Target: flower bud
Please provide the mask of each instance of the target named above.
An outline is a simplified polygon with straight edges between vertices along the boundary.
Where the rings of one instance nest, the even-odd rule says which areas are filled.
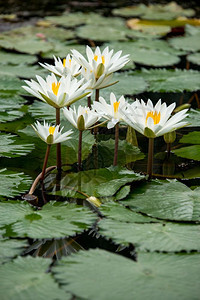
[[[100,200],[93,196],[91,196],[85,199],[97,207],[100,207],[101,205],[101,204]]]
[[[173,132],[169,132],[165,134],[164,135],[164,139],[167,144],[169,143],[173,143],[175,141],[176,137],[176,131],[171,131]]]
[[[80,115],[77,121],[77,127],[79,131],[84,131],[85,129],[85,121],[83,115]]]

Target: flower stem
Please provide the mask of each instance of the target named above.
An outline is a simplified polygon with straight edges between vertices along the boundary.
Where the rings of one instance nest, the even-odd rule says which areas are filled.
[[[99,99],[99,89],[96,89],[95,96],[95,101],[97,101],[98,103]],[[97,127],[95,128],[94,129],[94,133],[95,141],[97,139],[98,129],[98,127]],[[94,124],[96,125],[99,123]]]
[[[59,142],[57,145],[57,169],[60,173],[61,169],[61,145]],[[60,108],[56,108],[56,125],[60,125]]]
[[[86,99],[88,99],[88,107],[91,108],[91,96],[90,96]]]
[[[82,158],[82,133],[83,133],[80,129],[79,134],[79,138],[78,153],[78,170],[80,171],[81,170]]]
[[[149,138],[148,156],[147,174],[149,175],[149,179],[153,178],[152,177],[153,163],[154,144],[154,140],[153,138]]]
[[[171,149],[171,143],[167,143],[167,157],[169,158],[170,157]]]
[[[47,147],[44,161],[43,165],[42,174],[40,180],[43,181],[44,179],[44,177],[45,173],[48,160],[50,149],[51,145],[47,145]]]
[[[115,166],[117,165],[118,155],[118,151],[119,135],[119,124],[118,122],[115,126],[115,145],[114,156],[113,165]]]

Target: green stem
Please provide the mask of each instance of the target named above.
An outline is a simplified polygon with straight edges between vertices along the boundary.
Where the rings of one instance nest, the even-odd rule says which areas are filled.
[[[95,101],[97,101],[98,103],[99,99],[99,89],[96,89],[95,96]],[[98,129],[98,127],[95,127],[94,129],[94,133],[95,141],[97,139]],[[94,124],[97,125],[97,124],[98,123]]]
[[[153,165],[153,161],[154,145],[154,140],[153,138],[149,138],[148,156],[147,174],[149,175],[149,179],[153,178],[152,177]]]
[[[80,171],[81,170],[82,158],[82,132],[80,129],[79,134],[79,138],[78,153],[78,170]]]
[[[118,155],[118,151],[119,135],[119,124],[118,122],[115,126],[115,145],[114,156],[113,165],[115,166],[117,165]]]
[[[46,168],[48,160],[50,149],[51,145],[47,145],[47,147],[44,161],[43,165],[42,174],[40,180],[43,181],[44,179]]]
[[[167,143],[167,157],[169,158],[170,157],[171,147],[171,143]]]
[[[57,145],[57,168],[58,172],[61,172],[61,145],[59,142]],[[56,125],[60,125],[60,108],[56,108]]]

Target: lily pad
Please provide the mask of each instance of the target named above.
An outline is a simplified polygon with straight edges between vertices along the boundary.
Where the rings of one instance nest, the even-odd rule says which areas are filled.
[[[0,112],[0,122],[4,123],[9,121],[13,121],[22,117],[24,114],[23,112],[16,110],[10,110],[6,112]]]
[[[28,188],[30,187],[31,183],[32,182],[30,177],[21,172],[22,173],[16,173],[12,171],[10,171],[6,169],[1,169],[0,172],[0,180],[1,184],[0,193],[0,200],[4,199],[6,197],[14,198],[16,196],[24,193],[27,192]]]
[[[149,85],[148,91],[155,92],[166,92],[164,93],[171,92],[181,92],[186,91],[190,92],[199,90],[200,88],[200,72],[192,70],[183,70],[177,69],[173,70],[159,69],[142,69],[142,71],[133,71],[132,75],[141,76]],[[134,76],[133,79],[134,81]]]
[[[163,224],[159,223],[145,224],[138,224],[134,223],[120,222],[117,220],[106,219],[102,219],[98,224],[99,229],[99,233],[104,236],[111,239],[117,243],[126,245],[131,243],[138,249],[142,251],[159,251],[172,252],[187,251],[200,250],[200,243],[198,238],[200,234],[200,225],[189,225],[169,223],[170,222]]]
[[[5,75],[5,73],[2,74],[0,70],[0,92],[4,92],[6,91],[12,93],[22,91],[21,86],[22,83],[21,82],[18,78],[13,77],[13,74],[11,77],[9,72],[9,74]]]
[[[0,57],[1,65],[5,65],[8,64],[12,65],[27,64],[32,64],[37,62],[37,57],[32,55],[25,55],[12,53],[8,53],[4,51],[0,51]]]
[[[200,54],[198,51],[197,53],[191,54],[187,56],[187,60],[192,63],[198,65],[200,65]]]
[[[188,127],[199,127],[200,125],[200,110],[198,109],[190,109],[188,117],[186,118],[186,122],[187,120],[189,124]]]
[[[181,50],[195,52],[200,50],[200,34],[196,34],[196,35],[181,37],[172,38],[168,40],[169,44],[176,49],[180,49]]]
[[[71,49],[75,49],[81,53],[83,55],[85,55],[85,45],[74,44],[70,43],[63,43],[57,42],[55,45],[54,49],[49,51],[46,51],[40,55],[44,58],[48,58],[53,59],[53,55],[56,56],[63,58],[65,58],[67,54],[71,54]]]
[[[4,263],[8,261],[12,258],[23,253],[28,244],[26,240],[18,240],[14,239],[0,238],[0,263]]]
[[[52,276],[48,271],[51,263],[51,259],[39,257],[35,258],[28,256],[26,257],[19,257],[16,259],[1,266],[0,277],[1,284],[2,300],[12,299],[15,300],[24,300],[28,299],[32,300],[37,298],[38,300],[42,300],[47,298],[50,300],[59,300],[63,299],[70,300],[72,296],[60,289],[58,285],[54,280]]]
[[[150,183],[146,183],[139,187],[134,189],[134,191],[130,194],[126,200],[123,200],[123,204],[125,204],[129,206],[136,211],[144,213],[149,216],[161,219],[169,220],[188,221],[196,221],[200,220],[199,195],[199,187],[193,191],[185,185],[181,183],[174,180],[168,181],[159,181],[157,180]]]
[[[123,186],[128,183],[132,182],[139,181],[145,178],[145,176],[136,173],[120,167],[113,167],[112,167],[86,171],[79,172],[78,174],[72,173],[67,174],[61,181],[61,190],[55,193],[63,196],[67,196],[71,197],[71,190],[78,191],[89,196],[104,197],[112,196]]]
[[[87,299],[100,300],[108,298],[118,300],[129,300],[157,299],[170,300],[168,299],[185,300],[191,298],[198,299],[199,291],[199,267],[198,265],[200,254],[184,254],[180,255],[174,254],[146,253],[139,253],[138,257],[136,262],[119,255],[103,250],[97,249],[93,249],[88,251],[81,251],[74,255],[63,258],[53,270],[55,278],[62,284],[62,288],[66,291],[70,291],[73,295]]]
[[[48,74],[45,69],[43,69],[37,66],[33,66],[15,65],[16,66],[8,65],[0,65],[0,75],[1,77],[6,76],[17,76],[23,78],[31,78],[35,77],[36,74],[42,76],[46,76],[44,75]],[[22,81],[21,84],[22,86]],[[24,89],[23,90],[24,92]]]
[[[17,136],[0,133],[1,142],[0,145],[0,157],[9,157],[9,158],[22,156],[26,155],[32,151],[34,147],[34,145],[32,144],[28,144],[24,143],[24,141],[18,137]]]
[[[188,134],[183,136],[180,140],[179,142],[182,143],[191,144],[195,144],[196,146],[196,144],[200,145],[200,132],[198,131],[194,131],[189,133]]]
[[[12,231],[14,236],[22,237],[41,238],[56,238],[75,235],[75,234],[80,233],[87,229],[91,227],[97,217],[90,210],[85,207],[80,206],[73,204],[65,202],[59,203],[54,202],[50,202],[44,206],[43,206],[42,210],[37,211],[31,208],[28,203],[22,203],[5,202],[0,203],[1,211],[1,224],[4,225],[8,224],[12,224]],[[8,219],[8,213],[10,217]]]
[[[2,92],[1,90],[0,95],[0,109],[3,111],[13,110],[13,108],[16,109],[20,109],[26,101],[25,99],[14,93],[10,93],[9,91],[5,92],[7,91]]]
[[[77,36],[80,38],[88,40],[101,41],[120,41],[127,40],[126,35],[126,29],[125,27],[123,31],[123,28],[119,27],[105,26],[101,26],[94,24],[89,24],[77,28],[76,31]]]
[[[145,22],[141,21],[138,19],[129,19],[127,22],[127,26],[131,29],[133,30],[133,36],[135,31],[141,32],[146,35],[147,34],[153,37],[160,37],[164,36],[171,31],[171,27],[168,25],[159,24],[155,24],[155,21],[148,23],[146,20]]]
[[[195,160],[200,161],[200,145],[192,145],[194,146],[182,147],[183,148],[173,150],[174,153],[178,156],[183,158]]]
[[[176,18],[180,16],[185,16],[189,17],[194,15],[195,11],[192,9],[183,9],[181,6],[174,2],[170,2],[170,3],[164,5],[162,4],[153,4],[146,6],[148,5],[141,4],[134,6],[124,7],[116,9],[115,9],[111,12],[115,15],[126,17],[139,16],[143,19],[156,20],[171,20]]]

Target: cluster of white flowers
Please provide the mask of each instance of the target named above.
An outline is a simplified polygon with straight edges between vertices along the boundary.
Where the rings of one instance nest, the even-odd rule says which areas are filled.
[[[99,97],[99,101],[94,101],[91,108],[79,105],[78,109],[69,107],[72,104],[85,96],[91,96],[93,89],[101,89],[116,83],[111,81],[114,72],[122,68],[129,60],[128,55],[121,56],[122,51],[115,52],[107,47],[101,52],[98,46],[94,51],[87,45],[86,50],[87,59],[76,50],[71,50],[73,55],[67,55],[64,60],[54,57],[54,65],[50,65],[46,63],[40,65],[51,72],[45,80],[39,76],[36,76],[37,81],[25,81],[28,86],[23,86],[25,90],[41,100],[56,108],[63,108],[64,117],[76,128],[82,131],[86,129],[90,129],[94,124],[102,118],[108,121],[107,128],[110,129],[120,122],[124,122],[142,134],[150,138],[154,138],[165,134],[187,125],[187,121],[183,121],[187,115],[187,108],[173,115],[172,114],[175,107],[175,103],[168,106],[159,100],[155,106],[150,99],[146,102],[137,100],[131,104],[122,96],[117,100],[113,92],[110,95],[110,104],[103,97]],[[44,122],[44,126],[37,122],[33,128],[44,141],[48,143],[59,143],[70,138],[72,131],[62,134],[58,126],[51,126]]]

